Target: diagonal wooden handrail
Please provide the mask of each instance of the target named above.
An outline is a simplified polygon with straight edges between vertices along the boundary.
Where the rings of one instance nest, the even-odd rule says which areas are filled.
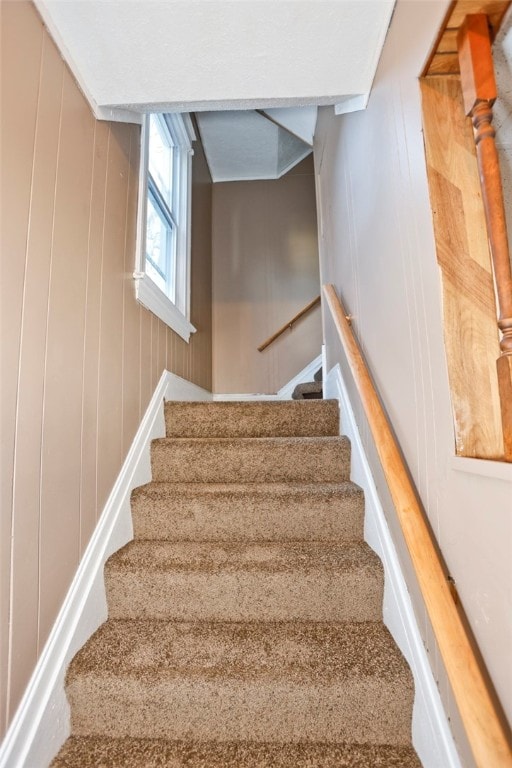
[[[289,322],[284,325],[277,331],[256,348],[261,352],[271,344],[288,329],[291,329],[295,322],[296,322],[306,314],[318,304],[320,303],[322,297],[318,296],[311,301],[292,318]]]
[[[337,296],[334,285],[323,285],[324,295],[336,327],[369,424],[370,429],[434,632],[456,703],[478,768],[512,768],[512,747],[503,716],[478,661],[463,620],[455,604],[444,567],[424,512],[421,506],[403,458],[342,304]]]

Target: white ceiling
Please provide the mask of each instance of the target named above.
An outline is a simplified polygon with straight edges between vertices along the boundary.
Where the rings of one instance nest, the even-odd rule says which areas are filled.
[[[55,40],[99,117],[134,119],[122,111],[187,111],[336,104],[362,106],[367,98],[394,5],[393,0],[34,0]]]
[[[196,113],[199,128],[212,180],[217,182],[279,178],[313,151],[311,145],[255,110],[239,111],[217,111]],[[299,123],[300,109],[293,109],[295,121]]]

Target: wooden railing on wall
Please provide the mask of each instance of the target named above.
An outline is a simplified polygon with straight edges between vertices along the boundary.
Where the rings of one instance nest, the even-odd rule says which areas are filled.
[[[318,296],[311,301],[302,309],[289,321],[278,330],[261,344],[256,348],[261,352],[265,349],[284,333],[287,330],[292,328],[295,323],[320,303],[322,297]]]
[[[344,309],[332,285],[325,285],[323,290],[360,397],[404,537],[458,708],[478,768],[512,768],[512,750],[502,716],[494,702],[494,695],[478,662],[463,621],[454,600],[443,564],[408,471]]]
[[[501,332],[500,348],[501,354],[497,361],[497,368],[502,421],[505,458],[512,462],[512,277],[501,175],[493,125],[493,107],[497,94],[488,18],[485,13],[467,15],[459,30],[457,40],[461,80],[465,112],[472,120],[479,170],[498,304],[498,326]]]

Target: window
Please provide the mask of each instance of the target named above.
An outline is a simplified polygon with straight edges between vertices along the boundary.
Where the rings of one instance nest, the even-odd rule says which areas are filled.
[[[195,329],[190,322],[190,234],[192,141],[196,138],[189,115],[167,114],[152,114],[145,117],[142,130],[140,189],[139,199],[137,264],[135,274],[137,299],[187,341]]]

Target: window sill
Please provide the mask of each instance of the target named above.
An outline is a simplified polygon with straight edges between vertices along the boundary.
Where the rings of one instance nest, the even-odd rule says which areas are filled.
[[[154,314],[189,344],[190,335],[196,332],[196,329],[183,314],[165,295],[146,274],[140,276],[136,272],[135,276],[135,287],[136,297],[139,302]]]

